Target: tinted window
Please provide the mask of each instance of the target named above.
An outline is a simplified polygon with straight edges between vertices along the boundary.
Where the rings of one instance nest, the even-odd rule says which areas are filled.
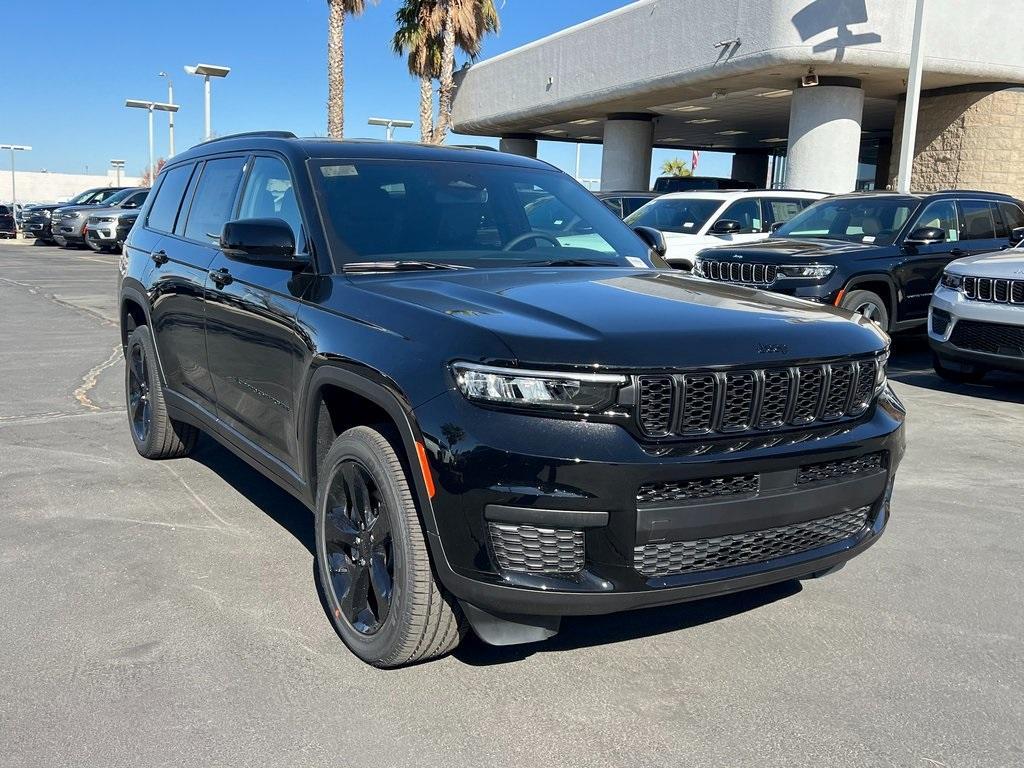
[[[643,197],[630,197],[628,198],[623,198],[621,201],[623,216],[631,214],[645,204],[650,201],[651,198]]]
[[[109,189],[100,191],[91,202],[105,202],[123,190]]]
[[[767,227],[776,222],[787,222],[803,210],[811,201],[795,199],[767,198],[762,200],[766,221],[765,223]]]
[[[776,237],[803,238],[821,238],[880,244],[891,244],[918,205],[915,199],[887,197],[847,197],[823,200],[811,205],[777,230]]]
[[[631,226],[646,226],[665,231],[692,234],[699,232],[707,221],[721,206],[721,200],[695,197],[685,198],[660,198],[651,201],[626,218],[625,222]]]
[[[945,233],[947,242],[957,242],[960,238],[957,214],[955,203],[951,200],[939,200],[931,203],[927,206],[915,224],[912,229],[927,227],[942,229]]]
[[[123,204],[126,207],[137,207],[142,205],[148,195],[148,190],[143,191],[138,191],[134,193],[125,200]]]
[[[757,199],[738,200],[731,204],[719,218],[719,220],[734,220],[740,224],[740,229],[736,234],[758,233],[762,231],[762,225],[760,205]]]
[[[10,215],[10,209],[6,206],[0,205],[0,215],[6,215],[4,216]]]
[[[193,240],[214,243],[218,242],[224,224],[231,219],[237,190],[242,174],[245,158],[241,157],[232,157],[206,161],[189,209],[188,218],[184,231],[185,237]]]
[[[1024,226],[1024,214],[1019,207],[1011,203],[1000,202],[997,206],[998,218],[997,225],[1002,224],[997,232],[997,237],[1008,237],[1013,229]]]
[[[620,198],[603,198],[602,202],[620,218],[624,216],[622,203],[624,201]]]
[[[120,204],[135,192],[131,189],[124,189],[114,193],[107,197],[104,201],[107,205],[114,206]]]
[[[990,203],[983,201],[963,200],[959,202],[963,221],[963,229],[961,235],[962,240],[995,239],[995,224]]]
[[[256,157],[247,180],[238,218],[277,218],[286,221],[292,229],[298,250],[302,251],[303,235],[302,222],[290,173],[285,165],[280,159],[271,157]],[[396,189],[392,194],[400,194]]]
[[[162,174],[160,184],[154,200],[147,217],[147,226],[152,229],[164,232],[172,232],[181,202],[193,168],[191,163],[171,169]]]

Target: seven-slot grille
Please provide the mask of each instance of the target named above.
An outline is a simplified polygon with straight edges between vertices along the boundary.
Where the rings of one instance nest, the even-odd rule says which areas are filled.
[[[1024,357],[1024,326],[988,323],[966,320],[958,320],[954,326],[950,339],[951,344],[963,349],[1014,357]]]
[[[1015,280],[966,276],[963,280],[962,288],[964,295],[967,299],[986,302],[1024,304],[1024,280]]]
[[[787,425],[805,425],[820,421],[834,421],[863,414],[870,404],[873,395],[878,363],[872,360],[773,369],[668,375],[637,376],[637,420],[640,430],[649,437],[686,436],[774,429]]]
[[[537,573],[576,573],[582,570],[585,561],[584,536],[582,530],[544,528],[540,527],[490,522],[489,532],[498,566],[504,570]]]
[[[777,266],[773,264],[751,263],[727,261],[701,260],[701,266],[702,274],[705,278],[718,281],[756,285],[771,285],[777,279]]]
[[[706,571],[765,562],[776,558],[802,553],[845,540],[860,533],[868,523],[870,507],[863,507],[824,518],[762,530],[687,541],[651,544],[634,548],[634,568],[645,577],[666,576]]]

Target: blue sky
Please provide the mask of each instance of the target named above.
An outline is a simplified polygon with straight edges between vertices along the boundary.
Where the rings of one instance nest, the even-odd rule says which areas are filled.
[[[0,90],[0,141],[33,145],[33,152],[18,154],[18,169],[63,172],[103,171],[112,157],[127,159],[127,172],[138,175],[147,163],[146,112],[123,108],[124,98],[166,100],[166,83],[156,72],[170,72],[181,109],[176,118],[176,143],[178,152],[201,139],[203,115],[201,79],[183,74],[182,65],[203,62],[232,66],[230,77],[213,83],[213,130],[220,134],[259,129],[287,129],[299,135],[323,135],[326,131],[326,1],[314,0],[229,2],[224,0],[164,0],[137,3],[106,0],[53,0],[43,5],[11,1],[4,10],[0,71],[5,72]],[[389,47],[398,0],[382,0],[346,25],[346,136],[383,137],[383,129],[365,125],[372,115],[417,119],[418,85]],[[626,0],[506,0],[501,10],[502,32],[484,42],[483,59],[627,4]],[[575,163],[575,145],[542,141],[539,156],[573,173]],[[730,155],[704,152],[699,167],[700,175],[730,175]],[[582,176],[599,177],[600,146],[582,147]],[[156,156],[167,155],[166,116],[156,115]],[[667,157],[690,159],[690,151],[657,150],[654,156],[654,169]],[[417,139],[418,128],[398,132],[397,138]],[[9,167],[7,157],[0,157],[0,170]]]

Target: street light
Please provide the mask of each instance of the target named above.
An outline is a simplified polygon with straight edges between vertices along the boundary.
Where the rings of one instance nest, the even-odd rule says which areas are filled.
[[[386,141],[392,142],[395,128],[408,128],[412,127],[414,123],[410,120],[406,120],[372,117],[368,119],[368,125],[382,126],[386,126]]]
[[[109,161],[111,166],[116,172],[116,186],[120,187],[121,183],[121,173],[125,166],[125,161],[123,160],[113,159]]]
[[[188,74],[204,77],[205,117],[205,125],[204,140],[208,140],[212,138],[211,131],[211,103],[210,98],[211,92],[210,77],[226,77],[231,71],[229,67],[206,64],[196,64],[198,65],[185,66],[184,71]]]
[[[923,64],[923,33],[925,6],[925,0],[916,0],[911,45],[910,59],[900,153],[897,176],[898,192],[910,193],[914,157]]]
[[[9,150],[11,153],[11,174],[12,196],[12,212],[15,222],[15,228],[17,231],[17,215],[16,211],[17,205],[15,178],[15,151],[30,151],[33,147],[22,145],[4,144],[0,144],[0,150]]]
[[[173,157],[175,153],[174,136],[174,112],[168,112],[169,128],[169,144],[168,157]],[[173,91],[173,83],[168,73],[162,71],[158,73],[158,77],[163,77],[167,79],[168,91],[167,103],[174,104]]]
[[[148,111],[149,166],[150,172],[150,186],[152,186],[155,175],[154,146],[153,137],[153,110],[160,111],[175,112],[179,109],[178,105],[167,103],[163,103],[141,100],[128,99],[125,103],[125,107],[145,109]]]

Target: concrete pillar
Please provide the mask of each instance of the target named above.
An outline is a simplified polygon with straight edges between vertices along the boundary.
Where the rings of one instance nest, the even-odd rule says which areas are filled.
[[[627,191],[649,190],[653,143],[653,124],[651,115],[641,114],[618,114],[609,116],[605,124],[604,131],[600,187],[602,191],[620,190]]]
[[[501,137],[499,143],[499,151],[533,158],[537,158],[537,140],[532,138],[514,137]]]
[[[756,184],[759,189],[767,186],[768,182],[768,173],[769,157],[768,153],[752,152],[736,153],[733,158],[731,178]]]
[[[845,193],[854,190],[857,177],[864,95],[858,81],[846,78],[823,78],[813,87],[800,87],[794,90],[791,104],[788,143],[786,186],[790,188],[835,193]]]

